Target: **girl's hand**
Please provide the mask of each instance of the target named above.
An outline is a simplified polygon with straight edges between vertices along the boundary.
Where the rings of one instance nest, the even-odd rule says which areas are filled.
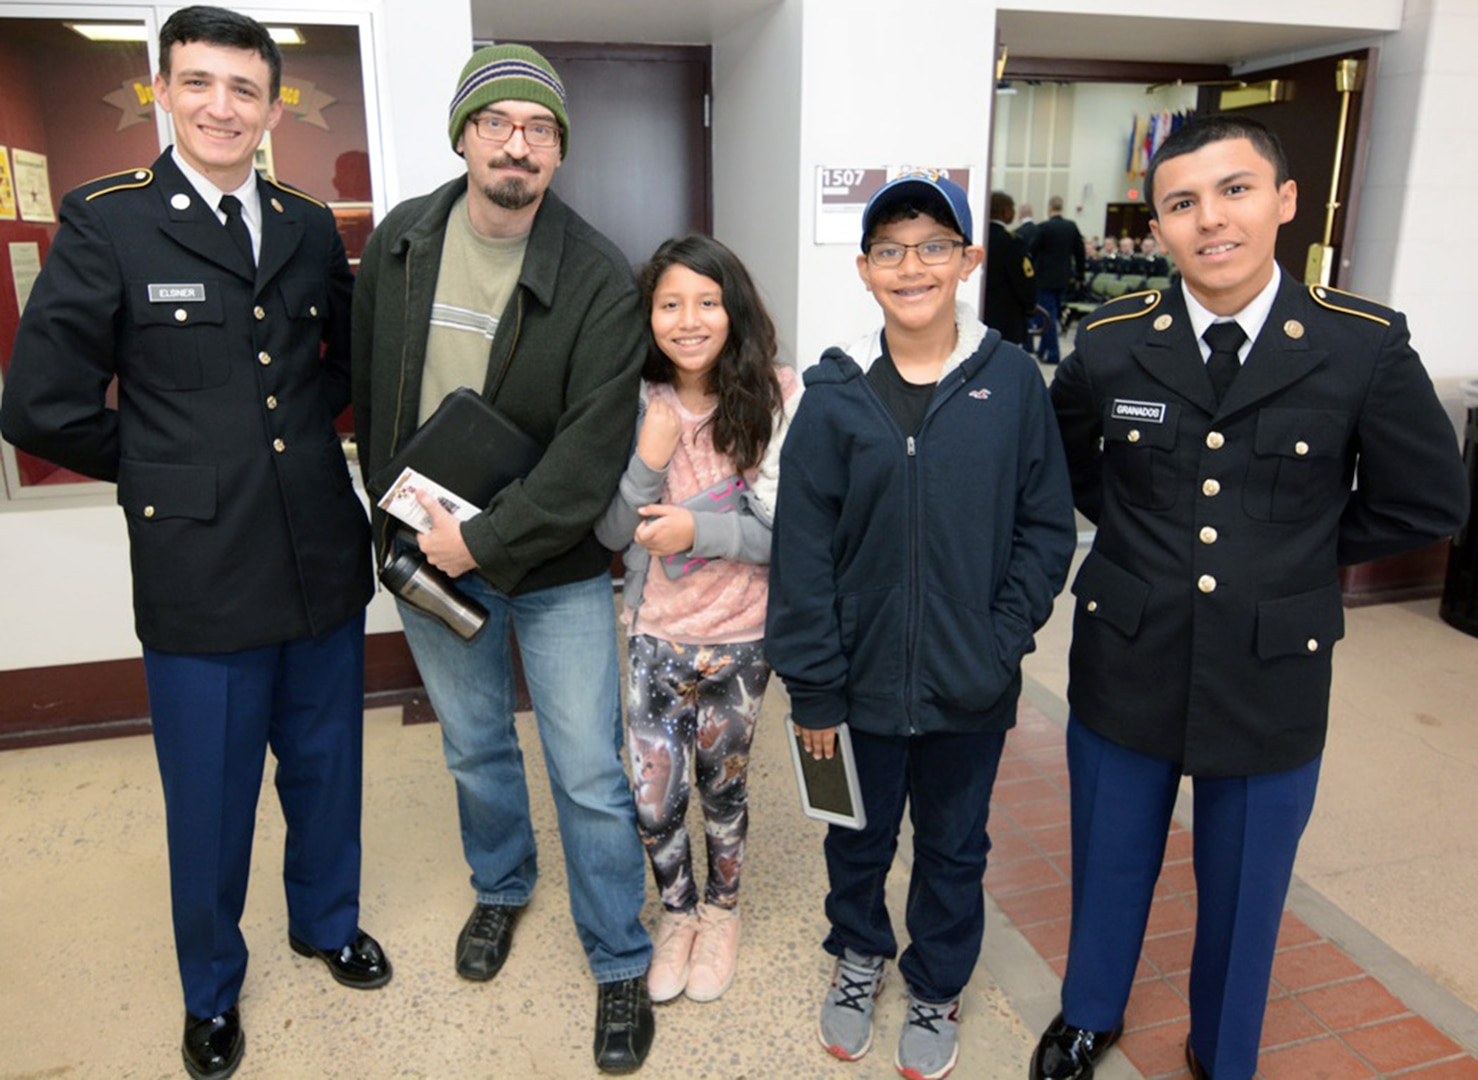
[[[654,470],[662,470],[668,465],[680,439],[681,431],[681,421],[675,409],[666,401],[652,401],[648,406],[637,441],[636,451],[646,465]]]
[[[692,512],[682,507],[665,504],[649,504],[638,509],[644,519],[635,532],[635,541],[647,550],[653,556],[662,557],[688,551],[693,545],[695,534],[695,524]]]

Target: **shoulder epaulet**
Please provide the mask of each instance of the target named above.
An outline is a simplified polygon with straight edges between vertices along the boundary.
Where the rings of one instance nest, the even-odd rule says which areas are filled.
[[[1158,306],[1162,297],[1161,290],[1151,290],[1126,294],[1107,302],[1099,310],[1103,315],[1095,319],[1084,327],[1085,331],[1110,323],[1142,317]]]
[[[313,204],[321,208],[327,209],[326,204],[321,201],[270,176],[263,174],[262,178],[268,183],[279,190]]]
[[[1315,284],[1309,286],[1310,295],[1315,302],[1326,309],[1370,320],[1384,326],[1390,326],[1393,310],[1368,298],[1322,285]]]
[[[84,196],[87,202],[100,196],[119,191],[146,187],[152,182],[154,175],[150,168],[138,168],[98,177],[79,186],[83,189],[97,187]]]

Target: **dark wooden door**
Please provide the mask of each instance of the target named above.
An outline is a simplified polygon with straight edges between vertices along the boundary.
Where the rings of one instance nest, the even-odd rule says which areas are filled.
[[[643,262],[663,239],[688,232],[711,232],[711,147],[708,121],[712,50],[702,47],[531,42],[551,62],[565,83],[571,124],[569,153],[552,185],[562,198],[620,247],[634,265]]]

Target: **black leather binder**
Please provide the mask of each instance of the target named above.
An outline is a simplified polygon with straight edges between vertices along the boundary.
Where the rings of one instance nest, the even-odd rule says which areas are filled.
[[[370,479],[370,494],[378,500],[407,467],[437,482],[470,504],[486,508],[498,492],[515,480],[526,476],[539,461],[544,448],[472,389],[462,387],[451,393],[382,469]]]

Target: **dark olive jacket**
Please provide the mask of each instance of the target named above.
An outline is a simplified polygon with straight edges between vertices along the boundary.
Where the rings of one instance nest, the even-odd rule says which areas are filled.
[[[485,397],[494,391],[493,404],[546,450],[532,473],[502,490],[480,516],[463,524],[463,536],[482,576],[509,595],[586,579],[610,567],[611,555],[593,536],[593,527],[610,502],[631,448],[646,341],[645,321],[631,270],[618,249],[549,191],[534,219],[519,280],[492,341]],[[448,215],[468,183],[463,175],[429,194],[398,205],[372,235],[361,262],[354,301],[353,337],[354,415],[365,479],[373,477],[415,430],[430,322]],[[375,537],[382,554],[391,529],[386,514],[375,511]]]

